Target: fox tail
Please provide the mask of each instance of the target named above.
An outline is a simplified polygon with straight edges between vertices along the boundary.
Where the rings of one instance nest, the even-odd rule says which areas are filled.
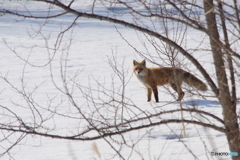
[[[199,90],[203,91],[207,91],[207,85],[199,79],[190,73],[189,72],[185,72],[183,78],[184,76],[184,82],[191,86],[192,86],[198,89]]]

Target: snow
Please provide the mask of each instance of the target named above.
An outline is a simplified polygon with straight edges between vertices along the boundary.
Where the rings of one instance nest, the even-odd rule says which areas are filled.
[[[118,91],[121,91],[121,82],[109,64],[109,60],[116,59],[118,67],[126,71],[126,78],[127,84],[125,90],[126,101],[134,103],[138,108],[131,108],[132,112],[123,114],[126,119],[136,114],[141,114],[140,109],[145,112],[154,114],[172,109],[178,109],[180,105],[174,101],[176,95],[171,95],[168,91],[173,92],[168,86],[159,88],[159,97],[160,103],[146,102],[145,87],[132,75],[132,59],[142,60],[138,53],[126,43],[124,39],[143,53],[151,53],[157,57],[157,53],[153,47],[145,48],[141,43],[151,46],[145,36],[131,29],[117,25],[92,19],[79,18],[75,26],[64,35],[60,45],[57,39],[58,33],[66,29],[74,20],[75,16],[68,14],[58,18],[46,20],[25,19],[7,14],[0,17],[1,41],[0,45],[1,51],[0,76],[5,77],[13,86],[1,79],[0,94],[0,104],[16,113],[29,124],[34,122],[39,123],[41,119],[48,119],[42,124],[49,127],[49,133],[54,134],[69,135],[87,127],[87,123],[78,118],[79,114],[62,92],[64,88],[61,76],[65,77],[69,82],[69,88],[80,108],[84,108],[84,112],[87,117],[93,117],[98,115],[97,110],[111,121],[114,117],[114,108],[91,108],[92,103],[86,101],[86,96],[92,94],[98,103],[109,99],[109,95],[113,94],[119,99]],[[122,136],[114,136],[109,140],[116,149],[121,149],[121,153],[125,159],[175,159],[180,160],[203,159],[215,159],[220,158],[209,155],[211,151],[229,152],[226,138],[223,133],[191,124],[186,124],[187,139],[182,137],[182,124],[175,124],[161,125],[133,131],[123,134],[125,140],[129,146],[125,145],[121,148],[113,141],[122,142]],[[84,160],[95,159],[120,159],[107,142],[102,139],[91,141],[75,141],[42,137],[34,135],[29,135],[9,152],[14,159],[34,160],[55,160],[78,159]],[[190,108],[194,107],[222,118],[222,110],[220,105],[213,97],[206,100],[199,96],[187,92],[182,103],[184,108]],[[211,57],[208,53],[204,52],[196,55],[208,71],[214,75]],[[202,40],[201,35],[190,31],[187,38],[190,44],[186,47],[190,49],[199,44],[196,43]],[[28,2],[27,5],[30,10],[37,10],[33,13],[41,16],[46,14],[46,10],[41,8],[44,4],[36,5],[37,2]],[[11,142],[4,141],[0,146],[0,153],[20,136],[18,132],[11,135]],[[37,106],[41,114],[30,104],[25,101],[25,97],[18,94],[21,89],[23,94],[29,95]],[[89,86],[95,90],[112,89],[113,83],[116,90],[114,94],[110,91],[103,95],[89,90]],[[198,114],[192,114],[184,113],[184,117],[210,122]],[[1,109],[1,123],[15,123],[14,119],[8,118],[2,114],[8,114]],[[180,118],[180,113],[171,113],[160,117],[163,119]],[[190,63],[186,62],[186,70],[194,72],[198,77],[202,77]],[[96,155],[91,148],[94,142],[98,147],[101,158]],[[19,2],[11,3],[4,2],[4,6],[14,9]],[[159,63],[163,65],[168,65],[167,59]],[[8,133],[4,131],[0,136],[0,140]],[[88,7],[87,0],[78,5],[84,5]],[[9,159],[9,155],[5,154],[1,159]],[[53,13],[58,13],[62,11],[54,8]],[[54,45],[59,46],[58,51],[53,50]],[[78,90],[79,85],[85,87],[82,91]],[[202,47],[209,42],[205,38]],[[214,95],[210,91],[204,95]],[[78,84],[73,84],[70,80],[74,80]],[[54,114],[48,111],[55,111],[59,114]],[[135,144],[133,152],[130,148]],[[223,159],[229,159],[229,157],[219,157]],[[155,65],[147,63],[148,67]],[[128,19],[130,15],[123,15]],[[99,12],[103,12],[99,6]],[[211,122],[217,124],[216,120]],[[93,131],[92,135],[97,135]],[[160,120],[156,117],[155,121]]]

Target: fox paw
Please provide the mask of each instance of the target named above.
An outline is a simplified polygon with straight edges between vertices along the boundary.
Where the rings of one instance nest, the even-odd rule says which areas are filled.
[[[179,95],[177,100],[175,101],[181,101],[183,98],[185,94],[184,92],[181,92]]]

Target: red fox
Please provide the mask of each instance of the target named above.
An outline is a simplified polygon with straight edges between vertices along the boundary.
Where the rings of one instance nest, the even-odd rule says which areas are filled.
[[[157,86],[161,86],[166,84],[170,84],[171,87],[178,93],[178,97],[177,101],[181,101],[183,98],[185,93],[182,91],[181,86],[183,82],[187,83],[189,85],[194,87],[198,89],[198,90],[205,91],[207,90],[207,85],[203,83],[203,82],[193,75],[179,68],[166,67],[148,68],[146,66],[146,62],[144,59],[142,62],[138,62],[134,60],[133,61],[133,71],[136,76],[140,82],[144,83],[143,84],[147,89],[147,101],[149,102],[151,99],[152,91],[154,94],[154,96],[157,103],[158,101],[159,103]]]

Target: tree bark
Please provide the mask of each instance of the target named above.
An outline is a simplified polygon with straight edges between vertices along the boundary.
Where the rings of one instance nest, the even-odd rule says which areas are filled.
[[[224,38],[225,48],[228,50],[224,50],[224,52],[227,56],[228,65],[229,69],[230,78],[231,86],[231,93],[232,103],[237,103],[236,89],[235,76],[234,72],[233,59],[231,53],[228,53],[229,48],[230,50],[230,45],[228,37],[227,27],[226,25],[224,12],[223,7],[221,0],[218,1],[218,6],[220,14],[222,28],[223,36],[224,34]]]
[[[223,53],[221,49],[222,47],[218,45],[219,39],[219,34],[217,26],[216,15],[214,12],[214,7],[213,0],[204,0],[204,7],[206,20],[209,34],[211,49],[212,47],[212,52],[214,63],[216,73],[219,92],[219,94],[218,98],[221,105],[223,109],[223,117],[225,126],[227,130],[226,134],[229,146],[230,151],[233,152],[237,152],[239,156],[234,156],[231,158],[235,160],[240,159],[240,148],[239,129],[237,119],[236,108],[236,104],[232,102],[232,98],[230,93],[228,84],[227,77],[224,64]]]

